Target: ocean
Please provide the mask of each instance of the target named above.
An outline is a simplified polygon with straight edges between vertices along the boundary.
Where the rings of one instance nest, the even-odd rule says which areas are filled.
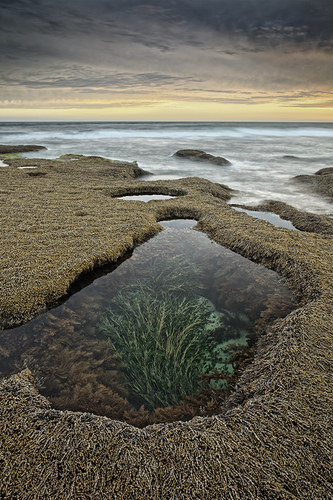
[[[48,149],[24,155],[28,157],[55,158],[68,153],[103,156],[112,159],[131,161],[136,160],[141,168],[149,171],[153,175],[143,178],[147,180],[170,179],[197,176],[216,182],[224,184],[237,191],[230,202],[251,205],[256,205],[268,199],[282,201],[302,210],[319,214],[333,215],[333,206],[328,199],[305,192],[288,182],[290,178],[302,174],[312,174],[321,168],[333,166],[333,123],[231,122],[29,122],[1,122],[0,127],[0,143],[13,145],[22,144],[36,144],[44,146]],[[219,166],[180,159],[173,156],[178,149],[199,149],[211,154],[224,157],[232,163],[228,166]]]

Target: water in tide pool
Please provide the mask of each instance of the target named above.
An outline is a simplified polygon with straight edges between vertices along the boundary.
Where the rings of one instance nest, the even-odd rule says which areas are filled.
[[[48,397],[56,408],[98,413],[120,420],[132,421],[142,405],[148,410],[178,406],[184,394],[192,398],[205,381],[208,401],[226,388],[239,359],[249,361],[256,334],[265,324],[288,314],[295,306],[291,292],[283,286],[277,274],[213,242],[204,234],[192,229],[197,221],[177,220],[160,222],[165,230],[135,249],[132,256],[120,264],[115,270],[95,280],[88,286],[71,296],[64,304],[41,315],[23,326],[0,332],[0,375],[7,375],[27,366],[31,368],[36,378],[42,381],[41,393]],[[207,377],[202,381],[201,372]]]
[[[323,167],[331,167],[333,163],[333,123],[296,123],[202,122],[72,122],[38,123],[0,123],[0,143],[13,145],[22,144],[40,144],[49,149],[24,155],[30,157],[55,158],[63,154],[72,153],[103,156],[107,158],[138,162],[140,167],[151,172],[154,175],[145,179],[174,179],[191,176],[200,176],[212,181],[225,184],[239,192],[232,199],[232,203],[238,203],[255,205],[267,199],[278,200],[290,204],[299,209],[321,214],[333,214],[332,205],[325,198],[303,192],[293,185],[288,184],[288,179],[301,174],[312,174]],[[200,149],[211,154],[227,158],[233,164],[229,166],[219,166],[184,160],[174,157],[173,154],[180,149]]]

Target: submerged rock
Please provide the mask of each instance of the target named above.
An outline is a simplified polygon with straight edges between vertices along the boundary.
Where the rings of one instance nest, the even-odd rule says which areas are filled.
[[[226,159],[222,157],[212,155],[204,152],[205,151],[197,150],[187,149],[185,150],[180,150],[176,152],[173,156],[189,159],[194,161],[198,161],[207,162],[217,165],[223,165],[221,166],[231,165],[231,162]]]

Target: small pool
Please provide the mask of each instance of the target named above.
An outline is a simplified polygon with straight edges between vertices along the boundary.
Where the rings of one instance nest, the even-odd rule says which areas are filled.
[[[245,209],[243,209],[239,207],[233,207],[236,211],[244,212],[253,217],[258,219],[265,220],[269,222],[275,226],[290,229],[297,230],[292,224],[290,221],[282,219],[277,215],[273,213],[269,212],[253,211]]]

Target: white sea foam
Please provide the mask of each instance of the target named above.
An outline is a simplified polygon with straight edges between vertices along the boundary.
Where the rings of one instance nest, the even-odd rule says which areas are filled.
[[[333,137],[333,130],[322,128],[321,129],[319,125],[318,128],[305,128],[301,127],[293,129],[287,128],[253,128],[249,129],[239,128],[239,132],[245,136],[249,136],[253,135],[257,136],[288,137]]]
[[[255,205],[267,199],[279,200],[292,205],[301,210],[332,214],[333,210],[332,205],[325,198],[303,192],[300,188],[290,184],[289,179],[300,174],[313,174],[319,169],[332,166],[333,160],[333,123],[254,123],[236,122],[206,123],[194,122],[154,123],[144,122],[130,123],[102,122],[92,123],[83,122],[79,123],[0,123],[0,144],[40,144],[47,147],[47,150],[24,154],[31,158],[55,158],[63,154],[74,153],[88,155],[95,155],[118,160],[137,161],[140,167],[152,173],[151,179],[171,179],[197,176],[206,178],[214,182],[225,184],[237,191],[231,202]],[[180,159],[172,155],[179,149],[200,149],[214,155],[227,158],[233,164],[226,167]]]

